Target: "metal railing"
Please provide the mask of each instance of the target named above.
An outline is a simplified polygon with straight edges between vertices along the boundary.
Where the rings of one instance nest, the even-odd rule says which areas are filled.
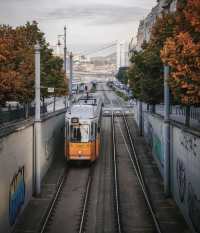
[[[35,107],[34,103],[32,103],[28,105],[22,104],[18,104],[14,106],[8,104],[6,107],[1,107],[0,105],[0,125],[7,124],[5,123],[13,122],[30,118],[30,117],[34,117],[35,113]],[[64,97],[59,97],[53,98],[55,97],[46,98],[43,103],[41,101],[41,114],[45,114],[57,111],[63,109],[67,107],[67,99],[64,95]]]

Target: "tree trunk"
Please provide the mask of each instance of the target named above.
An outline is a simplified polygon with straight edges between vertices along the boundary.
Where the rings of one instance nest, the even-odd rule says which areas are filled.
[[[53,110],[53,112],[55,112],[55,108],[56,100],[56,96],[54,95]]]
[[[25,103],[25,118],[26,120],[29,116],[29,103]]]
[[[147,104],[147,112],[149,112],[149,104]]]
[[[185,125],[189,127],[190,125],[190,110],[191,110],[190,106],[186,106],[186,112],[185,121]]]
[[[153,113],[154,115],[155,111],[155,104],[152,104],[151,107],[151,113]]]
[[[45,98],[46,97],[42,96],[42,113],[46,112],[45,111]]]

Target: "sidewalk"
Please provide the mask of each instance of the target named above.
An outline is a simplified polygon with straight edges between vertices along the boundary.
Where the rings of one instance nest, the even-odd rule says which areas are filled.
[[[55,193],[60,177],[63,175],[65,168],[66,162],[65,164],[64,156],[62,157],[60,156],[54,160],[52,164],[44,178],[42,182],[41,195],[39,198],[32,198],[23,212],[14,229],[13,233],[23,233],[27,232],[32,233],[38,233],[47,211],[50,204]]]
[[[144,138],[139,136],[138,128],[132,116],[127,118],[131,131],[132,136],[134,136],[136,150],[138,154],[140,163],[141,164],[146,184],[151,197],[152,203],[161,227],[163,233],[189,233],[191,232],[184,219],[180,211],[175,202],[172,198],[165,198],[164,192],[163,181],[157,166],[156,162],[155,162],[147,144]]]

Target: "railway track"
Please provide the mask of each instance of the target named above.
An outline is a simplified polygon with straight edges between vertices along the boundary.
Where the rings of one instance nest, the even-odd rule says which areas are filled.
[[[112,112],[111,125],[112,129],[112,133],[113,155],[113,167],[114,181],[113,186],[114,184],[113,192],[114,190],[114,202],[116,223],[116,227],[117,233],[121,233],[123,232],[122,229],[121,215],[120,210],[119,190],[118,175],[117,165],[116,154],[116,142],[114,120],[114,115]]]
[[[54,230],[51,231],[51,227],[54,221],[54,219],[56,215],[60,215],[63,210],[63,208],[58,208],[59,203],[62,206],[61,202],[66,200],[63,199],[71,198],[67,195],[62,193],[64,192],[63,189],[67,189],[67,184],[66,184],[68,179],[72,179],[72,177],[68,177],[70,172],[74,172],[73,171],[74,168],[68,167],[67,167],[65,171],[63,176],[60,179],[57,189],[53,198],[46,214],[40,230],[39,232],[41,233],[54,232]],[[79,209],[79,216],[80,216],[78,221],[74,220],[75,221],[74,223],[66,221],[69,220],[64,218],[65,221],[62,224],[61,229],[63,229],[62,233],[63,232],[69,232],[67,228],[71,225],[77,226],[75,232],[81,233],[85,232],[85,225],[87,218],[87,214],[88,202],[90,195],[90,191],[92,183],[92,179],[95,165],[91,165],[88,169],[89,169],[85,184],[84,191],[80,191],[77,196],[79,196],[80,200],[76,200],[81,203],[78,209]],[[73,200],[68,200],[69,203],[73,204]],[[65,211],[69,211],[70,208],[66,208]],[[74,181],[70,181],[71,184]],[[57,231],[60,232],[59,228]],[[71,189],[76,189],[75,187]],[[81,169],[80,172],[81,174]]]
[[[123,214],[120,207],[120,198],[119,183],[118,166],[116,155],[116,144],[115,123],[115,117],[120,117],[124,120],[123,121],[126,134],[126,138],[125,136],[123,136],[125,141],[126,146],[129,145],[130,150],[127,149],[129,153],[128,154],[131,165],[137,178],[138,183],[142,192],[146,205],[153,221],[153,224],[157,233],[162,233],[162,231],[151,202],[151,199],[148,192],[140,165],[137,153],[134,145],[134,141],[131,135],[128,123],[125,115],[123,111],[121,113],[121,117],[117,114],[117,116],[113,113],[112,116],[112,128],[113,150],[113,162],[114,172],[113,170],[114,176],[114,186],[115,206],[116,218],[117,228],[117,232],[125,232],[121,229],[124,229],[123,224],[122,218],[122,214]]]

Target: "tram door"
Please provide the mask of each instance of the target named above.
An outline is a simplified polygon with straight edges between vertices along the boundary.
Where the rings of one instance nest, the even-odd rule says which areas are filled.
[[[91,122],[91,155],[95,161],[96,158],[96,139],[95,126],[95,122]]]
[[[100,146],[100,138],[99,127],[97,123],[95,123],[95,129],[96,141],[95,139],[96,143],[96,156],[98,157],[99,156]]]

